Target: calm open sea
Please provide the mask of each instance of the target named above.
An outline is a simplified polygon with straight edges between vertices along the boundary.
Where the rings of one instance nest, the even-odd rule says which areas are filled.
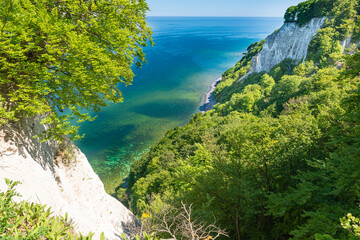
[[[252,43],[263,39],[282,25],[282,18],[234,18],[230,17],[218,18],[196,17],[149,17],[148,22],[153,28],[155,47],[147,47],[145,51],[148,63],[141,68],[134,70],[136,75],[132,85],[127,87],[119,86],[124,95],[124,102],[104,108],[95,121],[82,123],[80,131],[86,134],[85,139],[76,143],[89,159],[90,163],[105,185],[108,191],[119,185],[123,176],[126,176],[132,162],[137,159],[160,139],[167,131],[184,122],[193,114],[197,112],[204,94],[208,90],[208,86],[226,70],[236,64],[241,58],[241,53]]]

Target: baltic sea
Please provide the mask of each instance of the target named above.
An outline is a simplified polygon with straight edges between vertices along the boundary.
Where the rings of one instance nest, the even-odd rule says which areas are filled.
[[[95,121],[80,124],[80,131],[86,135],[84,139],[76,143],[89,159],[90,163],[105,185],[106,189],[110,192],[121,183],[121,179],[127,174],[132,163],[148,150],[152,146],[169,130],[179,125],[188,119],[199,110],[202,99],[210,84],[229,68],[233,67],[241,58],[243,53],[251,43],[262,40],[282,25],[282,18],[238,18],[226,17],[222,18],[192,17],[149,17],[148,22],[153,30],[154,46],[145,48],[146,56],[148,63],[139,69],[134,68],[135,77],[131,86],[119,86],[124,96],[124,102],[104,108]]]

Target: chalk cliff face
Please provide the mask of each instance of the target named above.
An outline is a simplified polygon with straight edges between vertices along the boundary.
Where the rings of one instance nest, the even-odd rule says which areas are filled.
[[[293,59],[299,62],[302,59],[306,58],[308,48],[309,44],[313,37],[316,33],[321,27],[324,23],[326,18],[314,18],[307,24],[301,27],[295,23],[286,23],[277,31],[267,37],[262,50],[255,56],[253,57],[251,67],[251,72],[255,72],[268,71],[277,64],[287,58]]]
[[[70,140],[61,145],[55,141],[48,141],[42,144],[31,136],[41,132],[46,127],[39,123],[41,119],[38,117],[21,121],[14,126],[0,129],[0,190],[4,192],[7,188],[4,179],[6,178],[22,182],[16,189],[22,196],[19,200],[23,200],[45,204],[52,209],[55,215],[64,215],[66,211],[69,217],[75,222],[78,231],[87,234],[91,231],[96,233],[93,239],[99,239],[99,234],[104,231],[106,239],[120,239],[120,233],[131,231],[135,221],[134,215],[119,202],[105,192],[104,187],[102,183],[91,167],[83,153],[77,149]]]

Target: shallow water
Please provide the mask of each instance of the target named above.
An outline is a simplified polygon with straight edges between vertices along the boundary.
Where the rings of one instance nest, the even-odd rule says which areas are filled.
[[[95,171],[101,178],[109,192],[121,183],[122,179],[128,172],[132,162],[137,159],[161,138],[167,131],[184,122],[193,114],[197,112],[208,86],[226,70],[236,64],[242,57],[241,53],[252,43],[263,39],[269,34],[281,26],[282,18],[218,18],[174,17],[150,17],[147,22],[153,27],[155,47],[147,47],[145,51],[148,63],[140,69],[133,69],[136,75],[132,85],[127,87],[119,86],[124,95],[124,103],[114,104],[103,109],[95,121],[82,123],[79,131],[86,134],[85,139],[76,143],[88,158]]]

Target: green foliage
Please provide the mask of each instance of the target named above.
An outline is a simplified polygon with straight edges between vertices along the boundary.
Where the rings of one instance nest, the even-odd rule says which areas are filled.
[[[354,31],[352,37],[352,42],[356,42],[360,40],[360,19],[358,16],[357,19],[355,21]]]
[[[358,0],[337,0],[334,5],[334,7],[332,10],[331,15],[334,17],[328,22],[331,24],[339,31],[340,35],[342,38],[347,37],[353,32],[355,24],[355,20],[357,20],[357,8],[359,4]]]
[[[338,1],[334,0],[309,0],[296,5],[298,6],[293,6],[287,9],[287,10],[284,16],[285,22],[295,22],[301,26],[307,23],[313,18],[317,18],[325,16],[327,16],[331,13],[333,6]]]
[[[81,110],[98,111],[110,102],[122,102],[122,95],[117,87],[119,83],[126,85],[130,84],[134,75],[131,68],[134,63],[139,66],[145,61],[142,47],[146,45],[151,33],[145,21],[145,14],[148,9],[144,0],[132,1],[128,0],[120,1],[93,0],[85,1],[63,1],[51,0],[47,1],[33,0],[3,0],[0,5],[0,125],[23,118],[41,114],[47,115],[43,122],[52,126],[43,136],[45,140],[54,137],[60,139],[62,135],[76,136],[77,128],[70,125],[69,120],[77,118],[81,121],[93,119]]]
[[[329,13],[330,17],[325,23],[322,29],[319,30],[316,37],[311,41],[309,48],[309,53],[307,57],[308,60],[312,60],[317,63],[319,63],[319,67],[325,67],[331,65],[340,60],[341,60],[343,51],[342,46],[338,43],[354,34],[354,39],[358,38],[357,37],[357,26],[356,22],[358,21],[357,10],[359,4],[357,0],[335,0],[333,7]]]
[[[334,240],[330,235],[326,234],[327,235],[316,234],[315,236],[315,240]]]
[[[347,57],[346,60],[346,75],[353,78],[357,76],[359,72],[360,66],[360,53],[357,53],[350,57]]]
[[[235,110],[245,112],[252,112],[256,110],[255,104],[260,100],[263,98],[263,94],[261,86],[260,86],[256,84],[252,85],[247,85],[243,91],[243,93],[236,93],[232,94],[231,99],[227,102],[225,104],[219,105],[216,109],[224,115],[225,115]]]
[[[335,62],[341,58],[343,49],[339,42],[339,33],[334,28],[328,27],[319,30],[317,35],[315,39],[311,42],[310,47],[310,53],[307,57],[315,62],[319,62],[319,67],[325,67]]]
[[[346,217],[341,218],[341,224],[343,228],[344,228],[350,232],[354,235],[358,237],[360,237],[360,222],[359,218],[354,217],[351,213],[348,213],[346,216]]]
[[[63,217],[53,216],[50,209],[43,205],[23,201],[18,203],[13,200],[13,197],[20,196],[15,190],[16,185],[20,182],[15,182],[5,179],[8,189],[6,192],[0,192],[0,238],[5,240],[8,239],[24,239],[29,240],[34,239],[70,239],[68,240],[76,239],[91,240],[93,234],[91,233],[86,237],[75,233],[71,219],[68,218],[67,214]]]
[[[281,62],[273,67],[269,72],[268,74],[273,77],[276,82],[280,81],[281,78],[285,75],[289,75],[293,74],[293,70],[296,65],[296,63],[294,60],[290,59],[286,59]]]
[[[269,76],[268,74],[264,74],[261,78],[259,85],[262,86],[264,94],[265,97],[269,97],[272,90],[275,85],[275,81],[273,77]]]
[[[145,232],[144,231],[141,238],[139,235],[136,235],[134,239],[137,240],[160,240],[160,239],[155,237],[151,234],[148,234]],[[127,240],[124,233],[122,233],[121,236],[123,240]]]
[[[311,61],[306,61],[305,63],[301,63],[297,66],[294,69],[294,74],[300,76],[304,77],[308,77],[317,72],[318,69],[314,66],[314,62],[310,60]]]
[[[234,89],[234,85],[239,85],[239,79],[244,76],[250,71],[252,59],[255,55],[261,51],[265,42],[265,39],[260,42],[256,42],[250,45],[247,49],[247,54],[232,68],[223,73],[222,77],[222,81],[218,84],[214,92],[215,99],[219,102],[223,102],[227,101],[232,94]]]

